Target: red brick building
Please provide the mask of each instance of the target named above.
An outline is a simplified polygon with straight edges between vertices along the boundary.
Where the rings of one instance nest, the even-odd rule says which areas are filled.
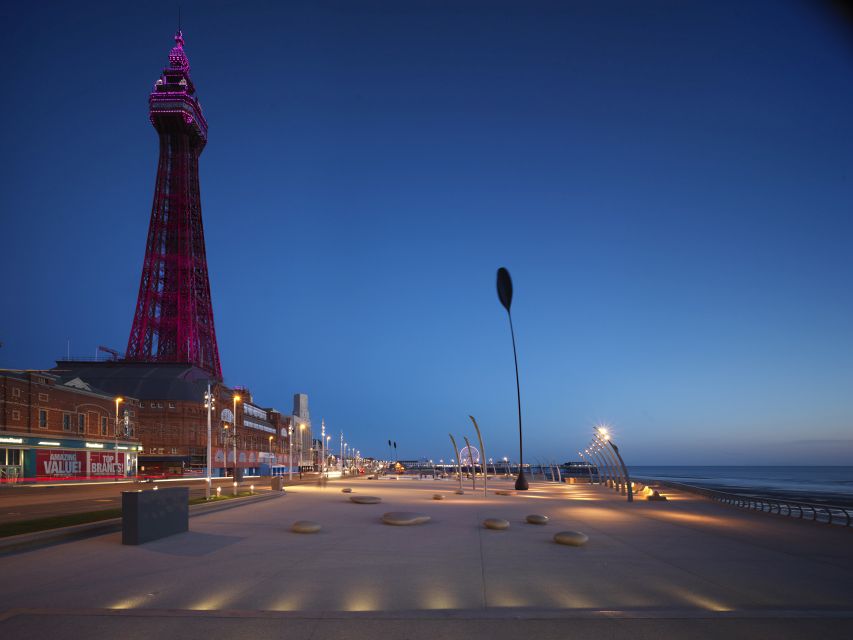
[[[205,398],[209,384],[214,399],[211,421],[212,471],[216,476],[233,473],[235,453],[234,436],[236,423],[236,465],[242,474],[257,474],[274,459],[277,464],[283,463],[288,450],[286,417],[275,410],[256,405],[250,391],[244,388],[230,388],[210,378],[210,373],[188,364],[166,363],[153,364],[118,361],[87,362],[75,361],[59,361],[54,372],[66,381],[77,378],[114,394],[138,397],[138,417],[135,430],[143,446],[139,461],[139,472],[144,475],[167,473],[178,474],[203,473],[206,468],[207,438],[207,411]]]
[[[138,443],[136,436],[139,404],[135,398],[123,395],[117,404],[117,396],[97,388],[76,377],[62,377],[55,372],[0,370],[0,481],[13,481],[25,479],[113,477],[133,474]],[[118,421],[115,413],[118,405]]]

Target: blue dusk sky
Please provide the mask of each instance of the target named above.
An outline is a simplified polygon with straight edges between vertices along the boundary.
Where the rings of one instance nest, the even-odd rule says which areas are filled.
[[[849,464],[853,453],[853,30],[838,3],[783,1],[364,1],[330,2],[181,2],[186,50],[210,130],[200,172],[207,252],[220,355],[227,384],[248,386],[260,404],[290,411],[293,392],[309,393],[312,416],[368,454],[383,454],[388,437],[398,442],[400,458],[452,457],[448,434],[474,436],[467,414],[478,417],[490,457],[517,456],[515,381],[508,322],[495,294],[495,270],[503,265],[512,272],[527,459],[573,460],[596,423],[609,422],[629,464]],[[48,368],[66,352],[91,357],[100,343],[125,351],[138,289],[159,145],[147,114],[147,97],[173,46],[177,2],[3,2],[2,70],[2,294],[0,367]]]

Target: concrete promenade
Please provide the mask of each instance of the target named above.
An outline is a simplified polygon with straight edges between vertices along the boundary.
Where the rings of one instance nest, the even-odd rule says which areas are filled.
[[[98,634],[124,638],[361,638],[377,634],[398,638],[442,638],[451,636],[506,638],[535,634],[537,638],[601,637],[606,638],[766,638],[853,638],[853,530],[742,511],[685,494],[671,494],[668,503],[638,501],[630,505],[607,489],[585,485],[532,484],[531,491],[512,496],[474,494],[467,481],[464,495],[455,495],[453,480],[330,481],[325,487],[299,486],[280,498],[192,518],[190,532],[137,547],[121,546],[119,534],[109,534],[0,558],[0,628],[6,637],[87,638]],[[391,527],[379,522],[386,511],[417,511],[432,516],[432,522],[414,527]],[[589,534],[588,545],[577,548],[552,543],[554,532],[571,529]],[[322,523],[324,530],[312,536],[289,533],[289,525],[304,518]],[[351,485],[355,493],[381,496],[381,505],[354,505],[339,489]],[[507,531],[484,530],[479,523],[489,516],[511,521]],[[544,527],[524,523],[526,514],[547,514],[552,521]],[[491,489],[512,487],[510,482],[495,480]],[[446,496],[442,502],[430,499],[436,491]]]

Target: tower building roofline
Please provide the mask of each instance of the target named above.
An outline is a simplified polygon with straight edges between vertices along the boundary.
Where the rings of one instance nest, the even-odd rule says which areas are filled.
[[[168,66],[164,68],[154,86],[149,98],[149,112],[152,125],[160,132],[167,129],[174,132],[176,124],[179,129],[185,129],[198,138],[203,147],[207,140],[207,122],[203,115],[201,106],[196,95],[196,90],[190,74],[190,64],[183,47],[185,42],[182,32],[179,28],[174,37],[175,45],[170,51],[168,58]]]

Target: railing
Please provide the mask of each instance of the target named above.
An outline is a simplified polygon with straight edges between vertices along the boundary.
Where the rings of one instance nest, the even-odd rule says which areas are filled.
[[[658,485],[694,493],[721,503],[747,509],[830,524],[838,524],[849,527],[853,524],[853,507],[845,507],[787,500],[761,496],[735,494],[671,481],[663,481],[652,478],[642,478],[643,483],[651,485]]]

